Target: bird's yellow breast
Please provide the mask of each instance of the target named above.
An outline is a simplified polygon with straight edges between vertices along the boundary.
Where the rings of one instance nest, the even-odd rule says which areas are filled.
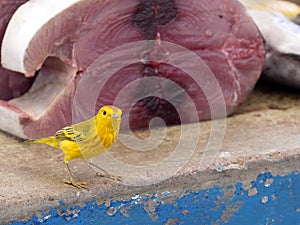
[[[115,140],[116,139],[116,135],[112,132],[108,133],[105,133],[102,137],[101,142],[102,140],[102,144],[106,149],[110,147]]]
[[[77,158],[83,158],[83,157],[77,143],[72,141],[64,140],[66,141],[61,141],[59,144],[60,149],[64,152],[65,155],[64,158],[65,163],[67,163],[71,160]]]

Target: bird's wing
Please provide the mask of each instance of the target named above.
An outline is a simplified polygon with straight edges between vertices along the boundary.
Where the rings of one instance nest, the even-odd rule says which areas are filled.
[[[60,141],[68,140],[71,141],[75,142],[79,142],[83,140],[85,135],[81,132],[77,130],[75,130],[72,126],[68,126],[63,128],[62,129],[57,131],[54,136]]]

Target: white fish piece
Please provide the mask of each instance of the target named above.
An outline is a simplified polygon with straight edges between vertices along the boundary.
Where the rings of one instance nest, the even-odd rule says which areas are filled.
[[[266,51],[264,69],[262,78],[266,80],[272,81],[281,84],[300,89],[300,55],[287,54],[283,54],[273,49],[269,46],[266,43],[266,48],[265,46]]]
[[[280,13],[271,11],[253,10],[248,10],[250,15],[254,20],[263,36],[266,42],[265,47],[266,52],[265,57],[265,61],[262,78],[271,81],[284,85],[296,88],[300,88],[300,26],[290,20]]]
[[[296,4],[289,1],[279,0],[239,0],[247,9],[251,9],[269,11],[278,12],[284,15],[290,19],[292,19],[296,17],[300,12],[300,7]]]
[[[275,49],[281,53],[286,54],[291,54],[300,55],[300,26],[292,22],[285,16],[279,13],[270,11],[254,10],[247,10],[255,22],[263,36],[268,45]]]

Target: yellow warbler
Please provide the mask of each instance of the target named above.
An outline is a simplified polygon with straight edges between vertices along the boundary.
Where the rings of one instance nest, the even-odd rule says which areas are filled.
[[[25,141],[28,143],[42,143],[60,149],[64,152],[64,162],[66,166],[70,180],[64,180],[64,183],[80,188],[87,188],[86,182],[77,182],[74,180],[68,165],[69,161],[76,158],[84,158],[88,160],[106,151],[112,144],[115,140],[118,134],[120,126],[122,110],[114,106],[103,106],[93,118],[76,124],[65,127],[58,131],[52,136],[39,139]],[[92,165],[105,172],[103,176],[118,180],[121,178],[110,174],[96,165],[89,162]]]

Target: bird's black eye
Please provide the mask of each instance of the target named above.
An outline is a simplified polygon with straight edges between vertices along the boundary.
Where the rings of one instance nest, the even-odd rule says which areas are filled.
[[[103,113],[104,116],[108,113],[104,110]]]

